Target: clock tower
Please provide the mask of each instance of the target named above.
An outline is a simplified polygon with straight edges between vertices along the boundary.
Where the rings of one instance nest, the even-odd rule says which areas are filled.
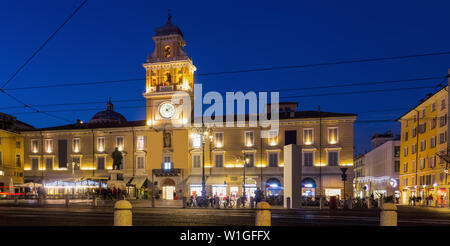
[[[156,28],[156,33],[153,39],[155,43],[155,48],[152,54],[143,65],[146,70],[146,89],[143,94],[146,99],[147,111],[147,124],[158,128],[165,127],[175,122],[184,125],[191,116],[193,108],[193,87],[195,67],[184,49],[186,43],[183,38],[183,34],[177,26],[173,25],[171,20],[172,16],[169,15],[167,22],[164,26]],[[189,103],[191,112],[186,112],[185,108],[182,103]],[[179,92],[184,92],[184,95],[189,95],[190,102],[187,102],[186,97],[181,97]]]

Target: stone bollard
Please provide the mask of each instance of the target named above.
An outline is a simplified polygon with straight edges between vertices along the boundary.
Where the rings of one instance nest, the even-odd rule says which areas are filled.
[[[371,199],[367,199],[367,205],[368,209],[371,209],[372,207]]]
[[[119,200],[119,201],[115,203],[114,210],[114,226],[132,226],[132,206],[130,202],[126,200]]]
[[[68,193],[65,197],[65,205],[68,209],[70,201],[69,199],[69,197]]]
[[[186,208],[186,206],[187,200],[185,196],[183,196],[182,200],[183,206],[182,204],[182,208]]]
[[[397,226],[397,208],[395,204],[391,203],[384,203],[382,207],[382,209],[380,213],[380,226]]]
[[[287,207],[286,205],[287,209],[290,209],[291,207],[291,201],[290,197],[287,197],[286,200],[287,205],[286,203]]]
[[[257,211],[256,212],[255,225],[258,226],[271,226],[271,212],[270,210],[271,206],[266,202],[259,202],[256,207]]]
[[[151,198],[151,207],[154,208],[155,208],[155,198],[153,195]]]

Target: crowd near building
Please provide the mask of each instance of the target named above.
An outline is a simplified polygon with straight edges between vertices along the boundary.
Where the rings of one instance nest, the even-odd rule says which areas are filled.
[[[353,168],[353,126],[356,114],[315,111],[300,111],[298,103],[292,102],[279,104],[279,130],[269,132],[269,137],[263,139],[260,134],[267,129],[248,125],[249,114],[245,116],[245,124],[232,127],[213,127],[186,125],[187,121],[193,121],[193,112],[185,112],[180,104],[173,103],[172,99],[179,92],[187,93],[194,103],[194,73],[196,69],[184,48],[186,44],[182,31],[173,24],[170,17],[165,25],[156,29],[154,51],[143,65],[146,72],[145,93],[147,116],[145,120],[129,121],[114,109],[111,99],[107,102],[105,110],[97,113],[88,121],[78,121],[68,125],[36,129],[28,125],[19,129],[2,131],[0,147],[0,178],[5,175],[14,176],[12,180],[0,181],[8,184],[29,186],[31,191],[36,191],[36,185],[41,186],[48,197],[61,197],[66,194],[78,196],[88,196],[103,188],[112,188],[110,172],[113,168],[112,152],[120,151],[123,157],[120,167],[124,186],[119,188],[126,190],[131,198],[146,199],[151,195],[167,201],[185,196],[201,195],[203,179],[206,186],[206,195],[237,197],[242,195],[253,196],[257,188],[263,190],[266,196],[283,196],[283,146],[292,144],[301,145],[302,181],[297,191],[304,196],[314,199],[319,196],[335,196],[342,197],[344,189],[348,198],[352,195],[352,171],[347,172],[350,176],[346,182],[341,181],[340,167]],[[174,126],[178,121],[182,126]],[[2,148],[7,145],[9,151]]]

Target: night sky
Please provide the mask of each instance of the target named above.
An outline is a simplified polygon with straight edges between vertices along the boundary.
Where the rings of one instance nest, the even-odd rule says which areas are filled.
[[[5,89],[66,83],[143,78],[142,81],[86,86],[7,91],[30,105],[69,104],[64,106],[36,107],[43,111],[71,110],[52,113],[75,122],[77,118],[88,121],[96,111],[103,110],[110,95],[116,110],[130,120],[146,119],[143,96],[145,72],[142,65],[154,47],[152,39],[156,27],[164,25],[167,19],[167,11],[171,9],[173,23],[183,30],[188,52],[200,73],[205,73],[278,66],[295,65],[450,51],[450,34],[448,30],[450,1],[338,1],[148,1],[90,0]],[[365,82],[445,76],[450,68],[450,55],[411,59],[259,72],[212,76],[199,76],[196,82],[203,83],[204,91],[260,91]],[[353,87],[281,92],[280,97],[333,93],[337,95],[296,98],[285,98],[280,101],[299,101],[299,110],[316,110],[319,104],[324,111],[360,113],[355,126],[356,153],[369,150],[371,135],[391,130],[399,134],[399,123],[358,123],[359,120],[395,119],[417,104],[426,94],[439,90],[431,87],[439,84],[442,79],[401,83]],[[53,1],[45,0],[29,1],[4,1],[0,9],[0,84],[4,83],[14,72],[80,4],[82,0]],[[37,127],[44,127],[68,123],[22,108],[10,108],[21,105],[0,94],[0,110]],[[382,93],[340,95],[338,92],[371,90],[382,89]],[[431,86],[420,90],[390,91],[394,88]],[[142,101],[119,102],[133,99]]]

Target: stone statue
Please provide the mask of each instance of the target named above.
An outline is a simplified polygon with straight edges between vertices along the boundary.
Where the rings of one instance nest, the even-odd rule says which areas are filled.
[[[111,156],[113,159],[113,170],[120,170],[120,169],[122,162],[123,157],[121,152],[119,151],[117,147],[116,147],[114,152],[111,155]]]
[[[167,131],[164,130],[163,133],[164,147],[171,147],[171,133]]]

